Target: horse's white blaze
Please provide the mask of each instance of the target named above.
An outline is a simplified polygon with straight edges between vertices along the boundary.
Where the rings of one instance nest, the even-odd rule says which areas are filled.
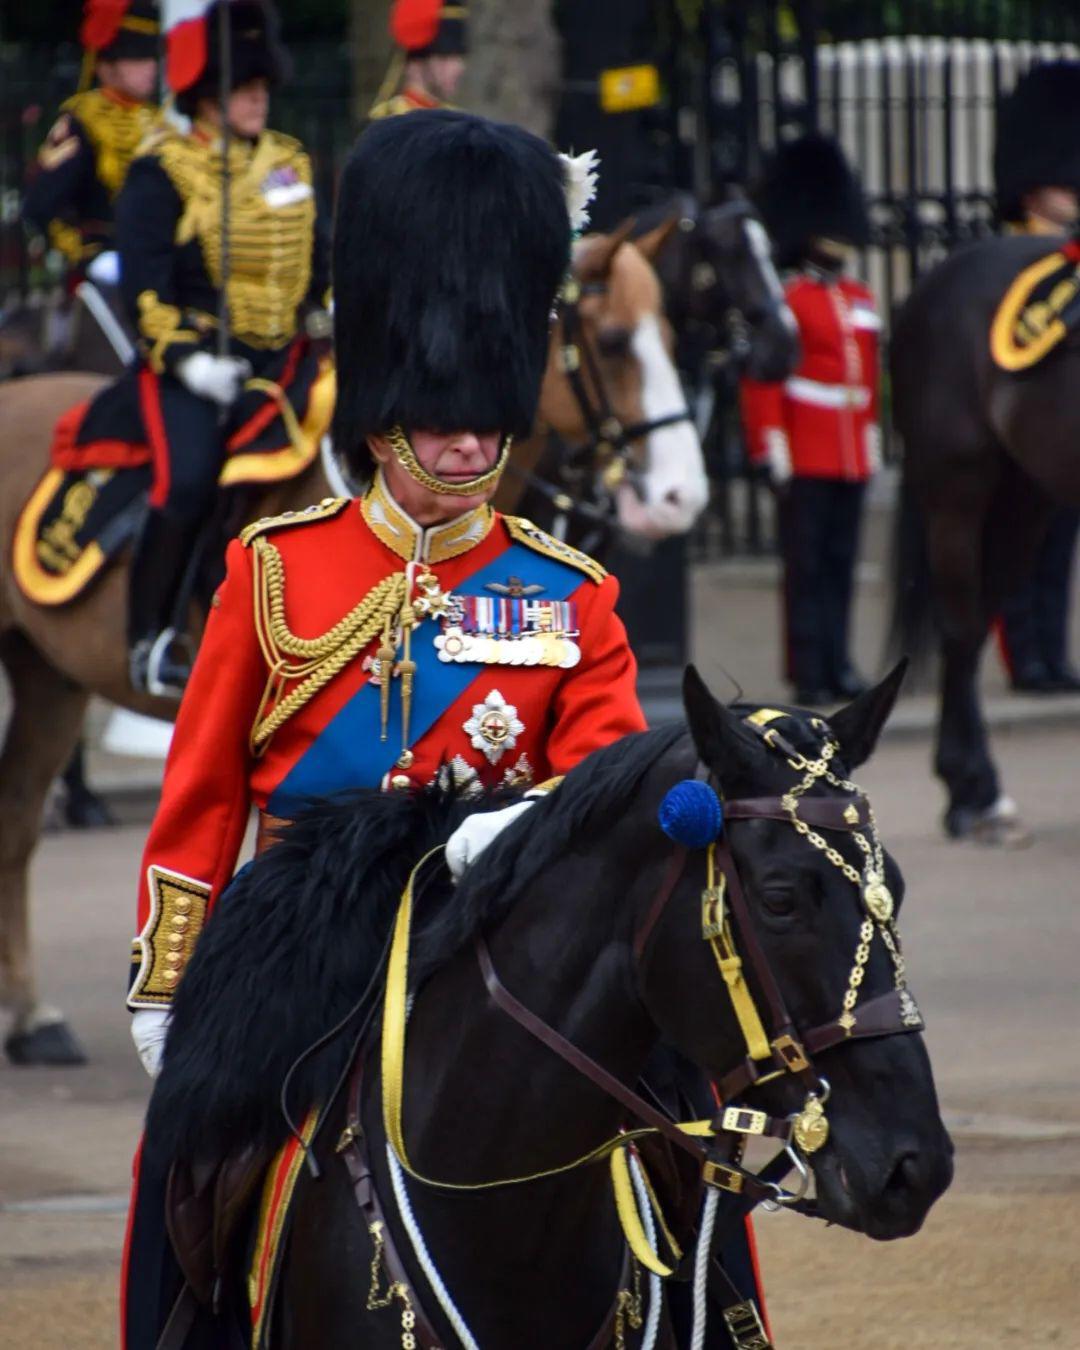
[[[709,489],[700,441],[692,419],[688,418],[655,430],[647,438],[647,461],[643,476],[644,503],[639,502],[630,491],[618,493],[619,518],[625,528],[656,538],[688,532],[707,503]],[[679,377],[665,346],[656,314],[642,316],[632,333],[632,347],[641,369],[643,419],[649,421],[685,410],[686,401]]]
[[[792,333],[798,333],[797,322],[784,297],[784,292],[773,262],[770,244],[767,233],[760,221],[753,218],[746,218],[743,223],[744,232],[751,250],[755,257],[770,294],[779,302],[779,313],[784,326]]]

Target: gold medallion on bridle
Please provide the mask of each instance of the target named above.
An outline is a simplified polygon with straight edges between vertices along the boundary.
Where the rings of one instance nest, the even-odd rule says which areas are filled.
[[[863,898],[867,909],[874,919],[881,923],[886,923],[891,919],[894,911],[894,904],[890,889],[880,880],[874,877],[867,882],[863,892]]]
[[[803,1109],[795,1119],[792,1128],[792,1138],[797,1147],[805,1154],[811,1154],[819,1150],[827,1141],[829,1134],[829,1125],[823,1104],[819,1098],[811,1094],[807,1099]]]

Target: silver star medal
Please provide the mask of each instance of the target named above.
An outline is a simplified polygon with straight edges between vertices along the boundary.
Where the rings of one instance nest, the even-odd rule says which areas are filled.
[[[506,751],[515,748],[518,736],[525,730],[525,724],[518,718],[516,706],[507,704],[498,690],[492,690],[483,702],[473,706],[472,715],[463,725],[473,747],[481,751],[492,765],[496,764]]]

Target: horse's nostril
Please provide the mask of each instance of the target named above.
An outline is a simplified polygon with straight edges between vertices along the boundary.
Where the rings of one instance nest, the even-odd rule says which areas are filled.
[[[920,1184],[922,1177],[922,1169],[918,1154],[914,1151],[906,1151],[896,1158],[884,1188],[886,1192],[897,1192],[915,1190]]]

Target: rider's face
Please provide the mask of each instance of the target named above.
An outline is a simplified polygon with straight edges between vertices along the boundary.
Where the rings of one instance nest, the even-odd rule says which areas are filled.
[[[500,432],[478,433],[467,431],[448,433],[412,429],[409,439],[418,463],[429,473],[448,483],[462,482],[478,477],[491,469],[497,460],[502,438]],[[398,461],[388,441],[380,437],[372,437],[369,443],[376,460],[382,465],[387,485],[395,499],[418,524],[426,526],[450,520],[481,505],[493,496],[497,485],[493,484],[485,491],[465,497],[437,493],[417,482]]]
[[[458,55],[433,55],[426,59],[426,84],[429,92],[441,101],[453,101],[465,68],[464,56]]]
[[[135,101],[147,101],[154,95],[157,81],[157,62],[154,58],[140,59],[99,60],[97,67],[98,78],[102,86]]]
[[[228,98],[228,116],[230,129],[237,135],[249,139],[255,139],[265,130],[269,109],[269,86],[264,78],[256,78],[236,87]]]

